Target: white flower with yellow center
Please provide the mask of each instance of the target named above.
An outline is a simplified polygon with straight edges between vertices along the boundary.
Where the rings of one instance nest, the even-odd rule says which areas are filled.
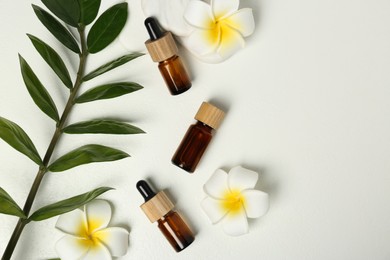
[[[208,196],[200,203],[203,209],[214,225],[221,221],[224,232],[229,235],[233,236],[237,236],[245,234],[249,231],[247,218],[257,218],[263,216],[267,211],[269,207],[269,198],[267,193],[254,189],[258,179],[258,173],[239,166],[230,169],[229,174],[220,169],[216,170],[203,187],[205,192]]]
[[[219,62],[225,60],[244,47],[245,43],[243,37],[247,37],[253,33],[255,26],[252,9],[248,8],[238,9],[239,5],[239,0],[211,0],[210,5],[202,1],[197,0],[193,0],[188,3],[184,16],[187,23],[195,28],[188,38],[184,40],[185,46],[196,55],[202,59],[212,62]]]
[[[239,0],[211,0],[209,4],[201,0],[141,0],[142,9],[146,17],[152,16],[156,18],[165,30],[171,31],[183,45],[186,48],[199,59],[204,62],[211,63],[218,63],[223,61],[230,57],[239,50],[243,48],[245,44],[244,37],[250,36],[254,32],[255,24],[251,7],[239,9]],[[122,41],[127,43],[132,42],[131,38]],[[128,35],[132,36],[131,32],[124,35]]]
[[[129,237],[129,233],[126,229],[117,227],[107,227],[111,218],[111,208],[109,202],[102,200],[95,200],[84,206],[84,210],[78,209],[60,216],[56,224],[56,228],[67,234],[56,243],[56,250],[59,257],[63,260],[74,260],[78,259],[87,260],[107,260],[112,259],[112,256],[116,257],[125,255],[128,249]]]

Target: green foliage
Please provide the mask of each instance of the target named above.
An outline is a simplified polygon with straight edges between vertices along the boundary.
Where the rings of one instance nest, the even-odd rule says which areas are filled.
[[[94,199],[100,195],[112,189],[113,188],[107,187],[100,187],[89,192],[76,196],[63,200],[47,206],[41,208],[34,212],[28,219],[34,221],[40,221],[56,216],[69,212],[78,208],[86,204]]]
[[[12,215],[25,219],[26,217],[22,210],[17,204],[5,190],[0,187],[0,213],[5,214]]]
[[[101,66],[89,73],[83,77],[83,81],[87,81],[92,79],[100,75],[118,67],[125,64],[130,61],[144,55],[145,54],[139,53],[130,53],[132,54],[125,55],[120,57]]]
[[[105,99],[109,99],[117,97],[134,92],[143,88],[142,86],[136,83],[132,82],[120,82],[118,83],[114,83],[102,85],[91,89],[87,91],[78,97],[75,101],[77,103],[82,103],[89,102],[97,100]]]
[[[127,18],[128,8],[127,9],[128,4],[124,2],[113,6],[104,12],[98,19],[94,24],[88,34],[87,43],[89,53],[96,53],[102,50],[110,44],[119,34],[123,28],[126,22]]]
[[[80,49],[78,44],[70,32],[55,18],[50,14],[40,7],[35,5],[32,5],[34,11],[36,15],[41,22],[53,35],[59,41],[65,46],[71,50],[76,53],[80,53]]]
[[[76,149],[66,154],[58,159],[49,166],[48,169],[53,172],[59,172],[64,171],[77,166],[94,162],[103,162],[119,160],[130,156],[126,153],[116,149],[100,145],[90,144],[91,145],[86,145]]]
[[[102,0],[79,0],[80,8],[80,20],[79,22],[84,25],[88,25],[89,24],[96,18],[100,7],[101,1]]]
[[[114,120],[92,120],[90,121],[86,121],[70,125],[64,128],[63,131],[64,133],[73,134],[139,134],[145,132],[139,128],[129,124],[122,122]]]
[[[0,138],[2,139],[15,149],[28,157],[33,161],[39,165],[42,166],[42,161],[33,143],[23,129],[13,122],[6,119],[0,116]]]
[[[72,82],[68,71],[63,61],[60,56],[59,56],[55,50],[38,38],[32,35],[28,34],[27,34],[36,49],[42,57],[46,62],[53,70],[64,84],[64,85],[70,89],[72,88]]]
[[[86,121],[67,125],[69,115],[75,105],[96,100],[115,98],[142,89],[142,85],[132,82],[121,82],[104,84],[86,91],[79,97],[79,90],[84,81],[90,80],[122,65],[142,55],[141,53],[133,53],[124,55],[103,65],[86,75],[85,70],[88,55],[102,50],[115,40],[125,25],[128,14],[126,2],[114,5],[108,9],[95,21],[99,11],[101,0],[42,0],[43,3],[52,14],[37,5],[31,5],[38,19],[51,33],[57,40],[70,50],[78,55],[79,61],[78,71],[73,82],[65,63],[58,52],[38,37],[28,34],[28,36],[37,51],[66,87],[70,89],[68,100],[61,115],[57,112],[57,107],[50,95],[33,70],[20,54],[19,57],[21,72],[25,84],[34,102],[39,108],[43,112],[56,122],[56,127],[43,159],[42,160],[32,141],[20,126],[0,116],[0,138],[39,165],[38,173],[22,210],[6,191],[0,188],[0,213],[17,216],[23,221],[19,221],[13,233],[2,259],[10,259],[24,226],[31,221],[41,221],[71,211],[84,205],[112,188],[102,187],[91,191],[41,208],[35,212],[28,218],[33,203],[42,181],[47,172],[61,172],[87,163],[116,161],[130,156],[126,153],[113,148],[95,144],[84,145],[60,157],[51,164],[51,159],[62,133],[77,134],[135,134],[144,133],[140,128],[121,121],[104,119]],[[78,34],[78,41],[62,22],[75,28]],[[85,27],[94,22],[89,30]],[[89,32],[86,38],[85,32]]]
[[[42,3],[54,14],[63,21],[68,24],[74,27],[78,27],[78,23],[80,18],[80,7],[78,1],[79,0],[42,0]]]
[[[37,106],[47,115],[57,122],[59,121],[59,117],[57,109],[51,97],[45,88],[39,80],[31,68],[24,59],[21,55],[19,55],[20,65],[23,79],[28,90],[32,98]]]

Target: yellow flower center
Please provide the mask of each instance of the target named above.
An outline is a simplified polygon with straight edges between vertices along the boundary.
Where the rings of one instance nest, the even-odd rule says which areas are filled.
[[[96,249],[94,248],[98,247],[100,241],[104,241],[106,238],[106,236],[102,234],[98,233],[95,232],[98,227],[101,227],[102,223],[102,220],[98,219],[94,218],[96,219],[91,219],[86,223],[84,223],[80,224],[78,234],[81,239],[78,240],[80,246],[84,248],[86,247],[92,249]]]
[[[220,40],[220,35],[221,29],[220,25],[218,21],[217,21],[212,25],[212,29],[206,31],[207,34],[206,37],[210,44],[214,44]]]
[[[221,204],[222,209],[226,212],[228,212],[231,214],[237,214],[241,212],[244,208],[245,202],[245,198],[239,190],[230,190],[226,191],[223,197]]]
[[[224,19],[216,19],[214,23],[214,21],[209,21],[210,25],[212,29],[206,30],[206,37],[207,41],[211,44],[216,44],[216,43],[220,44],[227,45],[231,44],[234,39],[234,34],[235,30],[231,28],[233,25],[236,26],[234,23],[227,18]]]

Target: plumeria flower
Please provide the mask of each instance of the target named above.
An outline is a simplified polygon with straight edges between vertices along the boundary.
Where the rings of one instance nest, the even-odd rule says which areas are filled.
[[[142,0],[142,9],[146,17],[153,16],[158,20],[165,30],[171,31],[184,46],[201,61],[209,63],[218,63],[223,61],[230,57],[239,50],[244,47],[245,43],[244,38],[250,35],[254,32],[255,26],[252,9],[248,8],[238,9],[239,5],[239,0],[211,0],[210,4],[200,0]]]
[[[216,170],[203,187],[205,192],[208,196],[200,203],[203,209],[213,224],[221,222],[225,233],[232,236],[237,236],[245,234],[249,232],[249,230],[247,218],[257,218],[263,216],[267,211],[269,207],[269,198],[267,193],[254,189],[258,179],[258,173],[239,166],[230,169],[229,174],[220,169]]]
[[[107,260],[112,259],[112,256],[116,257],[125,255],[128,249],[129,237],[129,233],[126,229],[117,227],[107,227],[111,218],[111,208],[109,202],[102,200],[95,200],[84,206],[83,210],[79,209],[67,213],[60,216],[56,224],[56,228],[67,234],[56,243],[56,250],[59,257],[63,260],[73,260],[77,259],[88,260]]]
[[[210,5],[202,1],[197,0],[193,0],[188,3],[184,16],[185,20],[195,29],[185,41],[186,46],[197,56],[205,58],[209,56],[216,56],[220,58],[220,61],[227,59],[239,50],[244,47],[245,43],[243,37],[247,37],[253,33],[255,26],[252,9],[248,8],[238,9],[239,5],[239,0],[211,0]]]

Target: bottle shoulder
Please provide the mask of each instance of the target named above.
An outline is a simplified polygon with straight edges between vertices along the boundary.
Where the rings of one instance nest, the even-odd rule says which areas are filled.
[[[207,125],[199,121],[195,122],[197,123],[191,125],[190,128],[193,129],[197,131],[201,131],[201,132],[213,134],[215,131],[214,129]]]
[[[175,61],[180,60],[180,57],[177,55],[175,55],[167,59],[160,62],[159,61],[159,65],[163,65],[175,62]]]

